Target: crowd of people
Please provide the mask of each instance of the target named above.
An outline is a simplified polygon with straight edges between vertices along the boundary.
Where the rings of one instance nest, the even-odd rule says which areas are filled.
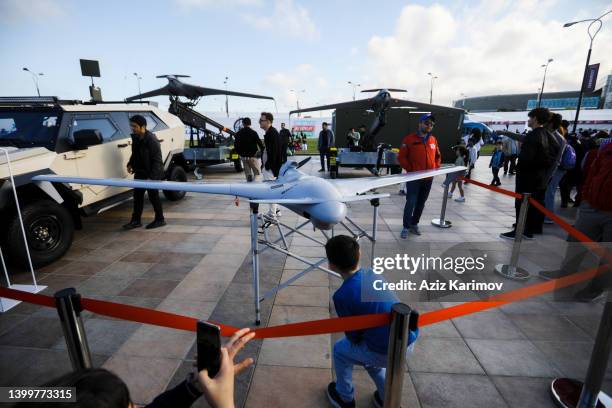
[[[557,189],[561,189],[561,208],[571,203],[579,208],[575,227],[594,241],[612,242],[612,139],[605,131],[569,133],[569,123],[558,114],[543,108],[536,108],[528,113],[529,132],[502,131],[489,162],[493,177],[491,185],[501,185],[499,173],[515,175],[515,193],[527,194],[553,211]],[[373,328],[348,332],[333,345],[333,356],[336,381],[329,383],[326,389],[328,400],[335,408],[355,408],[355,392],[353,384],[353,366],[363,366],[376,386],[371,400],[374,407],[383,407],[389,335],[389,325]],[[325,248],[329,269],[339,274],[344,281],[333,295],[335,310],[340,317],[390,312],[393,304],[399,302],[395,294],[387,289],[376,292],[376,299],[363,299],[371,282],[384,278],[360,266],[361,251],[358,242],[352,237],[338,234],[327,241]],[[234,408],[234,376],[254,362],[250,357],[235,365],[235,356],[256,335],[246,328],[236,332],[221,349],[221,369],[212,379],[206,370],[190,373],[183,382],[158,396],[146,407],[151,408],[189,407],[203,395],[212,408]],[[247,182],[253,182],[260,175],[266,180],[275,179],[290,150],[291,134],[282,122],[280,133],[273,125],[273,114],[262,111],[258,125],[265,132],[263,142],[253,129],[249,118],[242,119],[243,128],[237,133],[235,147],[244,165]],[[49,382],[46,386],[76,387],[77,402],[69,406],[103,408],[130,408],[134,407],[127,384],[115,374],[105,369],[89,369],[71,373]],[[433,134],[436,118],[430,113],[420,117],[417,131],[409,134],[403,139],[398,157],[399,163],[406,172],[411,172],[438,168],[442,162],[437,140]],[[146,121],[135,115],[132,119],[135,144],[129,166],[138,178],[157,176],[158,168],[155,159],[147,166],[147,157],[157,153],[155,140],[146,129]],[[460,194],[456,201],[465,202],[465,193],[461,176],[468,178],[477,162],[482,141],[480,131],[476,128],[470,137],[454,148],[456,165],[466,167],[468,171],[449,174],[443,184],[449,187],[449,198],[457,188]],[[410,233],[421,235],[418,225],[434,178],[406,182],[402,238]],[[588,248],[568,246],[560,269],[540,272],[541,279],[555,279],[575,272]],[[612,282],[610,274],[601,274],[575,295],[575,300],[592,301],[600,297]],[[523,235],[525,239],[533,239],[534,234],[540,234],[545,220],[542,213],[530,205]],[[318,141],[322,172],[329,164],[329,150],[334,144],[334,135],[325,122]],[[136,227],[142,210],[142,195],[138,195],[131,224],[126,227]],[[408,354],[418,337],[418,330],[408,333]],[[502,238],[515,239],[516,227],[511,231],[501,234]],[[271,206],[269,215],[276,217],[281,213]],[[164,220],[160,208],[156,212],[156,221]],[[516,199],[517,220],[522,200]],[[606,257],[601,257],[601,265],[607,264]],[[575,242],[574,238],[568,235],[568,241]],[[577,192],[571,200],[572,189]],[[152,202],[157,199],[149,193]],[[29,406],[26,402],[16,406]]]

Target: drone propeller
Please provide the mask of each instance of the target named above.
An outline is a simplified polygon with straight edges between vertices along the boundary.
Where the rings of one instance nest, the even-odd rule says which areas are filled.
[[[392,88],[376,88],[372,89],[368,89],[360,91],[363,93],[372,92],[377,92],[385,90],[391,92],[406,92],[408,91],[404,89]]]
[[[269,96],[245,93],[197,86],[180,81],[178,78],[190,77],[188,75],[170,74],[156,76],[159,78],[164,78],[168,80],[168,84],[161,88],[126,98],[127,102],[155,96],[166,95],[173,97],[183,97],[195,102],[199,97],[215,95],[223,95],[273,100],[275,99]]]
[[[191,75],[175,74],[165,74],[163,75],[159,75],[155,77],[157,78],[189,78],[190,76]]]

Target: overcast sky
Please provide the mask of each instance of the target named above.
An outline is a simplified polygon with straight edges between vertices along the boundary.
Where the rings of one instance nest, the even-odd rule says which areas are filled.
[[[429,71],[438,76],[434,86],[434,103],[449,104],[462,93],[473,96],[495,93],[536,92],[542,80],[542,64],[551,57],[545,90],[576,90],[580,83],[589,42],[586,23],[563,29],[564,22],[599,16],[612,8],[611,1],[545,0],[427,1],[182,0],[150,1],[0,0],[0,42],[3,60],[0,66],[0,95],[30,95],[34,93],[32,78],[21,68],[25,66],[44,75],[39,82],[42,94],[87,100],[89,79],[81,77],[78,59],[99,59],[103,78],[96,79],[105,99],[121,99],[137,93],[136,71],[142,76],[142,91],[164,86],[165,80],[154,78],[160,74],[187,74],[193,76],[188,81],[199,85],[221,88],[226,75],[229,89],[275,96],[278,101],[278,111],[285,111],[295,107],[295,95],[290,89],[298,91],[301,107],[352,99],[352,88],[346,81],[361,83],[363,87],[398,87],[408,89],[407,99],[429,100]],[[601,62],[600,78],[612,71],[612,14],[607,17],[595,42],[591,62]],[[230,98],[230,111],[274,110],[270,102]],[[197,108],[206,111],[219,111],[223,105],[223,97],[208,97]]]

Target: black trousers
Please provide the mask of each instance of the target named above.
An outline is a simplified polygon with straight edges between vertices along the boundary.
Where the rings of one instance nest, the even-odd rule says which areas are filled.
[[[516,169],[515,170],[516,165],[517,155],[510,155],[505,157],[504,162],[503,169],[504,167],[504,174],[508,174],[508,170],[511,173],[515,173]]]
[[[533,205],[529,205],[528,208],[524,232],[528,234],[541,233],[545,216],[537,209]],[[531,192],[531,197],[543,206],[545,206],[545,189],[539,189]],[[518,223],[519,216],[522,199],[515,199],[516,221]],[[521,194],[523,193],[517,190],[516,192]]]
[[[326,169],[325,164],[325,159],[327,162],[327,169],[329,172],[330,164],[330,155],[329,148],[321,148],[321,150],[319,150],[320,154],[320,157],[321,169],[325,170]]]
[[[501,179],[500,181],[499,174],[500,168],[498,167],[492,167],[492,169],[493,179],[491,184],[492,184],[500,185],[501,183]]]
[[[144,199],[145,189],[133,189],[133,197],[134,201],[133,208],[132,221],[141,221],[142,212],[143,212]],[[158,190],[146,190],[149,200],[154,208],[155,214],[155,220],[163,220],[164,218],[162,206]]]

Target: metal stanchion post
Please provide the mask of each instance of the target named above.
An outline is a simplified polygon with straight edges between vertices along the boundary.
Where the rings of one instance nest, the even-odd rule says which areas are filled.
[[[259,326],[261,321],[260,314],[260,297],[259,274],[259,266],[258,257],[259,253],[258,246],[258,214],[259,204],[252,203],[250,204],[251,214],[251,236],[252,258],[253,284],[255,308],[255,316],[256,314],[255,324]]]
[[[528,280],[530,277],[530,273],[526,270],[517,266],[520,253],[520,248],[523,236],[528,209],[530,193],[523,193],[523,198],[519,212],[519,216],[516,225],[514,242],[512,250],[511,259],[509,264],[499,264],[495,266],[495,271],[499,274],[509,279],[518,280]]]
[[[436,226],[440,228],[450,228],[452,225],[451,221],[445,220],[445,213],[448,199],[449,183],[445,183],[444,193],[443,198],[440,216],[440,218],[431,220],[431,223]]]
[[[371,254],[371,266],[373,267],[375,252],[376,239],[377,232],[378,216],[380,201],[379,199],[374,199],[369,201],[373,207],[373,214],[372,235],[370,240],[372,245]]]
[[[567,408],[587,408],[604,407],[603,402],[609,403],[610,397],[604,393],[600,392],[607,368],[609,356],[612,349],[612,292],[608,292],[607,300],[604,307],[601,318],[584,384],[577,380],[568,378],[558,378],[554,380],[551,385],[551,391],[552,397],[560,407]]]
[[[385,384],[384,408],[400,408],[402,390],[406,359],[407,346],[409,335],[409,324],[411,309],[408,305],[401,303],[397,303],[392,306],[392,316],[391,320]]]
[[[60,318],[65,339],[72,366],[74,371],[90,368],[92,367],[90,352],[85,332],[80,314],[82,310],[80,299],[80,295],[77,294],[75,288],[66,288],[55,293],[56,307]]]

